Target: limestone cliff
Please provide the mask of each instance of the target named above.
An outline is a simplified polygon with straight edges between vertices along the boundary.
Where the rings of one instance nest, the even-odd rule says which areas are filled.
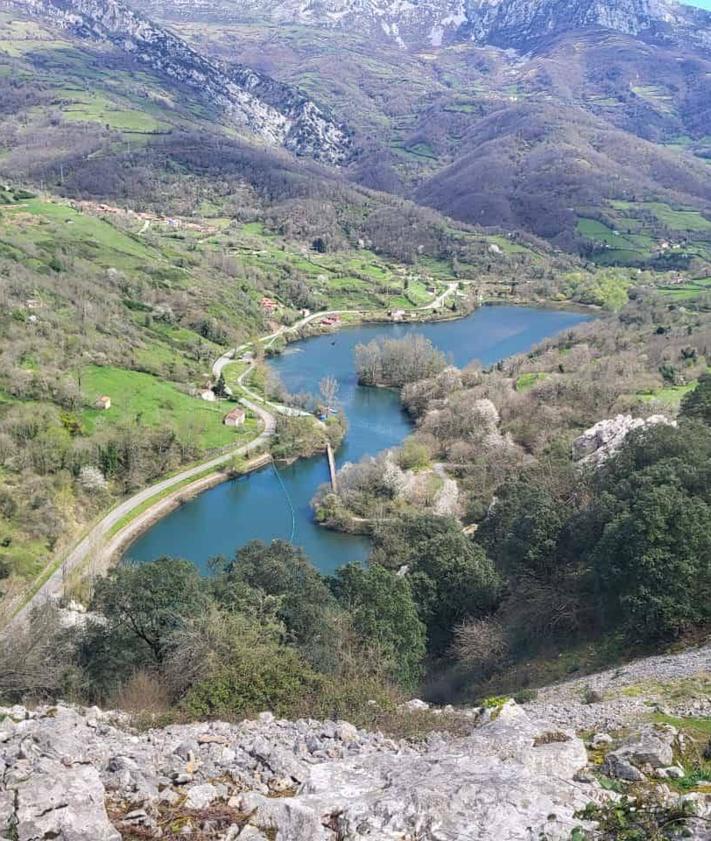
[[[206,58],[173,33],[137,13],[119,0],[0,0],[0,6],[37,16],[81,37],[107,41],[182,86],[225,113],[235,125],[272,145],[282,145],[293,152],[330,163],[340,163],[349,155],[350,143],[347,131],[328,117],[314,102],[288,86],[241,65],[229,65]]]

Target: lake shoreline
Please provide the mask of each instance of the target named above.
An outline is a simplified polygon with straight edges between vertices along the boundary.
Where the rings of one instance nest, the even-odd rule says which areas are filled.
[[[444,350],[453,350],[454,364],[462,366],[477,358],[486,366],[523,352],[595,315],[590,308],[563,306],[518,306],[496,301],[456,318],[421,320],[409,323],[376,321],[339,324],[339,329],[288,337],[304,343],[300,353],[276,353],[270,361],[291,392],[312,391],[327,372],[336,376],[345,391],[345,408],[349,421],[349,433],[339,453],[339,465],[398,446],[410,433],[413,426],[401,407],[398,390],[358,388],[352,362],[352,346],[382,332],[386,334],[422,330]],[[322,455],[300,460],[282,469],[283,486],[272,475],[253,474],[247,483],[221,483],[221,487],[203,492],[171,518],[168,511],[147,534],[133,542],[125,557],[142,563],[164,554],[188,558],[206,570],[208,558],[220,554],[230,556],[249,540],[289,539],[291,517],[287,505],[297,512],[295,545],[302,546],[318,568],[329,573],[342,563],[367,558],[369,542],[361,535],[343,532],[315,522],[310,502],[320,486],[328,482]]]
[[[135,518],[120,529],[105,546],[101,554],[101,565],[105,571],[121,561],[125,553],[137,539],[161,520],[199,495],[219,485],[265,468],[274,462],[270,453],[265,453],[254,458],[239,470],[218,470],[198,479],[186,486],[178,488],[172,493],[162,498],[145,510],[137,514]]]

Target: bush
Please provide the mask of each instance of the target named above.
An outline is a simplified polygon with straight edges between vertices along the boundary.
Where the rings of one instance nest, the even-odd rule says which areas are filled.
[[[535,701],[538,696],[538,691],[530,688],[525,688],[515,693],[513,696],[515,702],[522,705]]]
[[[293,647],[280,643],[281,630],[278,625],[213,607],[204,615],[194,617],[173,634],[162,669],[164,680],[182,709],[190,716],[235,718],[269,710],[279,715],[292,715],[297,707],[321,685],[321,678]]]
[[[398,462],[400,467],[404,470],[410,470],[417,471],[427,469],[430,465],[430,454],[427,447],[413,438],[408,438],[403,445],[398,454]]]
[[[169,691],[159,674],[145,670],[140,670],[130,677],[121,687],[111,702],[111,706],[134,714],[145,713],[152,715],[158,715],[165,714],[170,708],[171,700]]]
[[[454,630],[454,637],[451,648],[451,652],[457,661],[465,666],[478,668],[487,673],[496,667],[507,653],[508,643],[502,626],[496,621],[492,619],[475,619],[460,623]]]
[[[180,705],[191,717],[225,718],[229,719],[245,717],[268,710],[280,717],[294,717],[306,698],[319,691],[322,685],[320,677],[299,656],[295,650],[275,643],[267,644],[262,642],[255,645],[236,644],[229,662],[219,665],[208,677],[191,688]]]

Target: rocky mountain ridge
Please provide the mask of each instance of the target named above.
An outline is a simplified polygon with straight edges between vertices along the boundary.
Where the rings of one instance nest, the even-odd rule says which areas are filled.
[[[371,36],[404,48],[438,47],[445,43],[466,40],[508,49],[529,50],[539,42],[559,33],[578,29],[601,28],[626,34],[665,41],[681,41],[697,47],[711,48],[711,13],[684,5],[674,0],[522,0],[440,0],[436,3],[403,3],[391,0],[250,0],[237,4],[228,0],[178,0],[169,4],[162,0],[135,0],[136,5],[168,18],[233,22],[250,21],[296,24],[341,29]]]
[[[513,840],[540,837],[563,841],[579,823],[573,813],[605,795],[592,783],[574,783],[573,778],[588,761],[582,740],[535,721],[516,705],[504,708],[498,718],[462,738],[435,736],[421,746],[397,742],[342,722],[282,721],[265,712],[255,722],[182,725],[138,734],[113,714],[61,706],[33,711],[20,708],[5,709],[1,729],[3,782],[0,786],[0,834],[25,841],[51,837],[63,841],[115,841],[132,837],[130,828],[140,828],[143,838],[160,837],[172,814],[203,832],[200,838],[299,841],[372,838],[383,841],[407,838],[470,839],[496,838]]]
[[[347,131],[328,117],[315,103],[292,88],[244,66],[228,64],[206,58],[174,34],[137,13],[118,0],[1,0],[0,7],[26,13],[46,20],[81,37],[107,41],[183,86],[225,113],[233,124],[271,145],[280,145],[296,153],[334,164],[340,163],[349,155],[350,143]]]
[[[465,30],[475,41],[502,47],[527,48],[535,45],[538,40],[565,31],[597,27],[631,35],[667,39],[687,39],[691,42],[711,44],[707,37],[711,34],[711,14],[685,6],[673,0],[567,0],[471,0],[467,15]],[[695,31],[700,24],[702,31]]]
[[[681,727],[649,721],[652,713],[675,722],[698,722],[711,715],[711,700],[704,693],[711,667],[711,645],[706,644],[680,652],[649,657],[607,671],[544,688],[525,707],[501,699],[480,708],[434,708],[416,699],[402,706],[402,716],[427,716],[435,731],[423,741],[396,739],[340,721],[280,720],[268,712],[238,723],[204,722],[137,730],[128,714],[66,705],[0,708],[0,840],[125,841],[190,837],[204,841],[354,841],[364,838],[392,841],[407,839],[506,841],[593,839],[600,837],[593,815],[641,785],[660,807],[684,816],[679,837],[708,841],[711,795],[705,788],[679,793],[672,784],[688,772],[683,763],[698,750]]]
[[[535,704],[529,709],[508,701],[501,707],[459,711],[469,734],[432,733],[423,743],[394,740],[341,721],[276,720],[270,712],[237,724],[218,722],[176,725],[145,731],[135,730],[126,714],[60,705],[33,709],[17,706],[0,710],[0,838],[21,841],[118,841],[189,836],[205,841],[356,841],[362,838],[395,841],[413,838],[526,841],[536,837],[554,841],[599,838],[590,810],[603,809],[620,795],[599,782],[599,774],[616,781],[618,791],[629,783],[648,785],[661,806],[684,814],[684,837],[704,841],[711,808],[711,794],[677,794],[665,783],[686,773],[677,758],[685,748],[685,736],[673,726],[642,724],[617,737],[598,730],[586,745],[569,726],[543,718]],[[413,700],[406,714],[419,715],[428,705]],[[591,763],[587,749],[605,756],[602,766]],[[556,709],[564,715],[565,705],[559,700]]]

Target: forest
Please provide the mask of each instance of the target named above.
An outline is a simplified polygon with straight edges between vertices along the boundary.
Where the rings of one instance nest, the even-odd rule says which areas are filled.
[[[620,399],[618,393],[595,393],[589,371],[610,364],[601,349],[631,338],[628,315],[618,317],[621,332],[596,330],[597,350],[565,337],[487,371],[444,372],[405,387],[402,398],[421,417],[417,429],[396,457],[401,469],[420,469],[433,458],[443,458],[467,493],[466,530],[454,516],[436,516],[415,505],[382,507],[372,499],[393,489],[370,468],[371,486],[344,490],[347,502],[369,493],[365,506],[388,515],[372,522],[373,547],[366,566],[348,565],[329,578],[318,573],[301,551],[281,541],[248,544],[233,558],[214,558],[212,576],[202,579],[192,564],[170,557],[139,566],[122,565],[96,583],[85,621],[66,629],[52,610],[39,612],[26,632],[4,643],[0,656],[0,691],[7,699],[65,697],[173,716],[237,718],[268,708],[283,716],[334,716],[371,724],[393,715],[400,700],[415,691],[436,702],[472,702],[510,691],[525,701],[560,662],[552,652],[572,653],[562,661],[574,670],[588,668],[692,634],[711,619],[711,378],[675,347],[675,335],[700,345],[706,334],[674,322],[647,331],[649,361],[659,341],[667,360],[677,354],[698,383],[683,394],[677,420],[630,432],[618,453],[599,464],[572,461],[568,425],[594,409],[580,400]],[[504,381],[562,350],[578,387],[574,392],[541,377],[520,394]],[[519,417],[501,398],[530,400],[530,388],[548,388],[546,437],[526,438],[527,427],[508,426]],[[488,401],[502,426],[495,441],[487,431],[480,415]],[[575,662],[575,652],[592,643],[595,662]],[[433,400],[439,407],[436,428],[426,408]],[[639,309],[637,328],[657,311]],[[45,668],[48,651],[56,652],[51,670]]]

